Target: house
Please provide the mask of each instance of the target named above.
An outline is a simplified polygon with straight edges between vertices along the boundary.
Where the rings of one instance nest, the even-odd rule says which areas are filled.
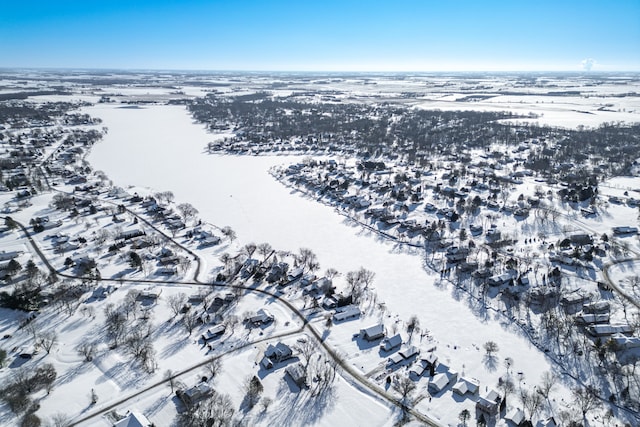
[[[446,256],[448,263],[454,263],[465,260],[469,253],[469,249],[467,248],[454,246],[447,249]]]
[[[272,264],[270,269],[266,276],[266,282],[273,283],[279,281],[286,278],[286,274],[288,270],[289,266],[286,262],[279,262]]]
[[[427,368],[425,364],[421,362],[414,365],[413,366],[409,371],[410,375],[418,377],[422,377],[427,369]]]
[[[204,248],[217,245],[221,242],[221,238],[217,236],[212,235],[201,239],[199,242],[199,246],[200,248]]]
[[[3,250],[1,251],[0,252],[0,261],[8,261],[13,259],[19,256],[22,252],[20,251],[15,251],[7,252]]]
[[[511,283],[513,278],[511,273],[502,273],[504,274],[496,275],[492,276],[487,279],[487,285],[492,286],[496,287]]]
[[[413,357],[417,356],[420,352],[417,347],[413,346],[409,346],[402,349],[398,352],[405,360],[411,359]]]
[[[383,338],[385,334],[384,327],[382,324],[377,324],[364,329],[361,329],[360,334],[363,339],[367,341],[374,341]]]
[[[285,374],[289,376],[297,386],[301,388],[306,386],[306,372],[301,362],[296,363],[288,366],[285,370]]]
[[[498,414],[500,404],[502,399],[501,395],[494,389],[489,389],[486,393],[479,397],[476,403],[476,409],[481,412],[485,413],[492,416]]]
[[[303,276],[304,270],[302,267],[299,267],[292,270],[292,271],[288,273],[287,278],[288,281],[291,282]]]
[[[610,312],[610,305],[608,301],[596,301],[598,302],[588,303],[583,305],[582,310],[584,313],[593,314],[601,314]]]
[[[623,226],[612,227],[613,232],[615,235],[632,234],[637,234],[639,229],[635,227]]]
[[[219,324],[217,325],[216,325],[211,328],[207,329],[207,331],[201,335],[202,340],[206,343],[209,341],[214,339],[225,333],[226,328],[223,324]]]
[[[479,382],[477,379],[473,378],[460,377],[451,390],[461,396],[462,396],[468,393],[473,395],[478,391],[479,387]]]
[[[430,370],[434,370],[436,368],[438,359],[437,355],[432,351],[427,353],[427,356],[422,358],[422,359]]]
[[[451,383],[456,380],[458,375],[456,371],[448,371],[438,373],[433,376],[429,381],[428,385],[428,389],[431,394],[436,394],[440,392],[445,388]]]
[[[610,339],[615,345],[615,349],[626,350],[634,349],[636,348],[640,348],[640,337],[630,337],[620,334],[611,337]]]
[[[136,411],[129,411],[126,416],[113,424],[113,427],[151,427],[152,424],[143,414]]]
[[[275,345],[270,344],[265,351],[264,356],[270,362],[270,366],[262,365],[269,370],[274,365],[289,359],[293,357],[293,352],[291,348],[287,345],[280,342]]]
[[[327,310],[336,308],[338,304],[337,300],[335,298],[331,297],[325,297],[323,300],[322,304],[323,308],[327,309]]]
[[[399,347],[402,343],[402,339],[399,333],[393,336],[386,338],[381,342],[380,346],[380,350],[383,351],[387,352],[392,350],[395,348]]]
[[[140,229],[135,229],[127,230],[120,233],[116,238],[116,240],[128,240],[145,235],[145,233]]]
[[[266,309],[259,309],[256,314],[248,319],[250,323],[251,323],[255,326],[259,326],[270,323],[274,320],[274,316]]]
[[[346,306],[337,308],[333,316],[333,321],[338,322],[356,318],[360,316],[360,310],[358,306],[352,305],[348,305]]]
[[[594,243],[592,238],[589,234],[583,233],[577,233],[569,236],[569,239],[572,244],[577,245],[586,245]]]
[[[585,303],[588,303],[591,299],[591,295],[587,294],[582,294],[576,292],[569,294],[563,296],[560,300],[560,304],[564,309],[565,313],[570,314],[575,313],[581,309]]]
[[[575,318],[575,322],[580,325],[599,324],[604,324],[609,323],[610,317],[609,313],[591,314],[578,313]]]
[[[613,325],[609,324],[595,324],[587,327],[587,332],[591,335],[595,337],[601,337],[608,336],[616,334],[631,335],[633,332],[633,327],[627,324],[617,324]]]
[[[149,290],[145,290],[141,292],[136,296],[136,301],[155,301],[160,297],[161,291]]]
[[[507,413],[504,418],[506,421],[511,423],[512,425],[519,426],[523,423],[525,419],[525,415],[523,411],[521,409],[517,408],[513,408],[508,412]]]
[[[213,393],[213,390],[207,383],[201,382],[196,385],[186,390],[177,390],[176,394],[182,401],[185,405],[189,407],[193,405],[203,399],[209,396]]]
[[[178,271],[176,267],[170,266],[168,267],[160,267],[156,269],[155,274],[158,275],[169,276],[176,275]]]

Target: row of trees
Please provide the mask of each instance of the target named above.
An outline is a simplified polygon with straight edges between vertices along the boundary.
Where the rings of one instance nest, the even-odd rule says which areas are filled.
[[[129,354],[140,363],[141,367],[148,372],[154,372],[157,366],[155,358],[155,350],[151,339],[153,328],[150,320],[146,315],[136,320],[136,313],[138,309],[138,304],[137,299],[138,293],[135,291],[130,291],[125,297],[124,301],[118,306],[111,303],[106,306],[104,311],[105,319],[105,331],[107,339],[111,341],[111,348],[123,347],[125,352]],[[85,358],[85,360],[90,360],[93,355],[91,351],[93,347],[81,346],[78,350]]]

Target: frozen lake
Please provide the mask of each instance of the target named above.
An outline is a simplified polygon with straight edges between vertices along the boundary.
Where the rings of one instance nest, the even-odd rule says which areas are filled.
[[[102,118],[110,133],[94,147],[88,159],[95,169],[104,171],[116,184],[125,188],[130,185],[149,187],[157,191],[170,190],[175,194],[176,202],[189,202],[198,209],[203,219],[219,226],[229,225],[236,231],[240,244],[268,242],[276,249],[296,251],[301,247],[311,248],[318,256],[322,271],[332,266],[342,273],[364,267],[376,272],[374,284],[380,300],[386,302],[389,312],[406,321],[413,314],[417,314],[423,327],[429,330],[438,342],[438,353],[443,360],[450,359],[454,368],[460,369],[488,384],[496,382],[498,373],[485,372],[482,362],[483,352],[476,349],[491,339],[500,345],[500,358],[512,357],[518,370],[525,372],[532,381],[536,381],[542,371],[549,369],[548,361],[528,341],[505,329],[498,321],[481,319],[473,314],[465,302],[456,300],[449,291],[432,286],[436,275],[423,270],[421,254],[409,254],[388,242],[381,242],[358,227],[351,227],[331,208],[301,197],[275,181],[268,173],[270,166],[297,161],[291,157],[240,157],[204,154],[206,143],[216,138],[194,123],[183,106],[154,106],[132,109],[103,104],[87,109],[88,114]]]

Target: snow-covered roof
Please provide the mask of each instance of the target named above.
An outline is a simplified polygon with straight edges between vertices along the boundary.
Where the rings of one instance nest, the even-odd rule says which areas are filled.
[[[113,424],[114,427],[150,427],[151,423],[144,415],[140,413],[135,411],[130,411],[126,417]]]

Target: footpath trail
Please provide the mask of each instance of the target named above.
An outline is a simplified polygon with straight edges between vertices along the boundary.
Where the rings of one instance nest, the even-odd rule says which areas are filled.
[[[146,279],[127,279],[128,282],[164,285],[190,285],[236,289],[258,293],[273,298],[286,307],[302,322],[302,326],[294,331],[248,343],[229,352],[215,356],[217,358],[267,340],[288,336],[305,331],[309,333],[326,353],[341,369],[342,377],[353,385],[385,401],[410,414],[420,421],[430,426],[437,427],[441,425],[433,417],[408,407],[395,396],[373,383],[362,373],[353,367],[336,352],[323,338],[322,334],[313,326],[305,315],[280,293],[236,283],[225,283],[221,282],[205,283],[196,280],[190,281],[165,281]],[[136,397],[157,387],[169,384],[169,379],[163,379],[145,387],[106,406],[95,410],[79,419],[73,421],[72,426],[85,422],[106,412]],[[24,225],[15,220],[12,220],[21,230],[40,259],[53,275],[74,279],[78,279],[80,277],[57,271],[43,253]],[[181,376],[205,365],[209,359],[174,374],[173,378]],[[97,278],[101,282],[121,283],[122,279]],[[170,240],[178,244],[175,240],[165,235]],[[195,253],[185,248],[190,253],[197,257]]]

